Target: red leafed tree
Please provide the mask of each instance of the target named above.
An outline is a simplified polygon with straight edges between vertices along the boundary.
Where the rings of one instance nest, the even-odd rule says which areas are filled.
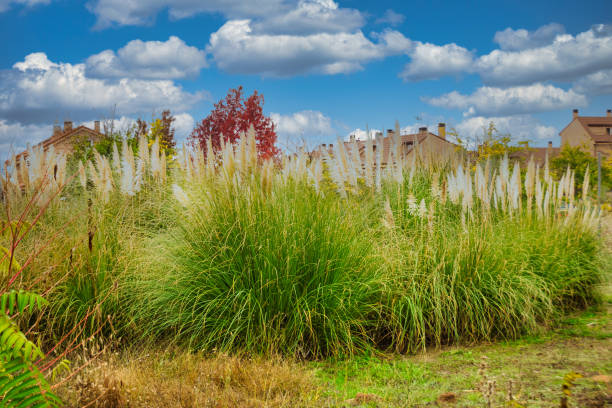
[[[207,140],[211,140],[213,150],[218,151],[221,146],[221,134],[226,142],[235,143],[240,137],[241,133],[246,133],[252,124],[256,134],[256,140],[259,156],[264,159],[271,158],[277,155],[279,151],[275,145],[277,138],[274,125],[271,119],[263,114],[264,97],[256,91],[248,98],[244,99],[242,85],[236,89],[230,89],[227,96],[215,104],[213,111],[196,126],[189,137],[189,141],[193,146],[202,148],[206,152]]]

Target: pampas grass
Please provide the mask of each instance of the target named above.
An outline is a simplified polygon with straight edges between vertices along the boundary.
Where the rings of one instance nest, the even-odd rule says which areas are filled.
[[[203,350],[220,349],[317,357],[358,353],[373,348],[411,351],[431,345],[515,337],[532,332],[566,312],[597,302],[596,286],[601,279],[601,247],[596,230],[601,211],[588,200],[589,172],[584,179],[581,201],[575,199],[576,174],[569,168],[558,181],[553,179],[546,162],[542,169],[530,159],[525,169],[505,156],[498,163],[472,164],[458,156],[437,162],[415,139],[411,151],[405,151],[397,128],[386,153],[381,138],[349,143],[339,142],[315,156],[302,151],[275,161],[260,161],[257,156],[255,132],[252,128],[234,144],[223,142],[216,152],[208,142],[206,151],[183,147],[177,156],[168,160],[157,141],[139,140],[136,152],[125,142],[113,146],[111,158],[95,154],[93,161],[79,164],[71,195],[66,193],[62,207],[52,208],[44,221],[49,231],[73,215],[79,219],[49,251],[74,254],[53,273],[59,282],[49,295],[57,324],[48,324],[55,336],[104,298],[104,312],[114,316],[114,330],[127,341],[163,341]],[[51,191],[68,182],[61,155],[32,149],[30,163],[11,160],[2,180],[7,199],[18,204],[43,180],[47,180]],[[91,247],[83,246],[83,234],[89,234]]]

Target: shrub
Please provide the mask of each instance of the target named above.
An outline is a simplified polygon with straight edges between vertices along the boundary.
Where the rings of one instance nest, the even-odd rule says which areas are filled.
[[[369,334],[379,312],[379,301],[382,284],[378,265],[373,261],[372,246],[363,227],[362,213],[348,214],[343,204],[333,197],[321,198],[308,186],[298,183],[274,186],[267,195],[262,194],[261,184],[247,181],[229,192],[223,188],[190,190],[189,208],[179,215],[178,228],[149,242],[142,267],[137,269],[127,289],[136,325],[142,328],[144,338],[168,338],[200,350],[225,349],[272,353],[280,352],[311,357],[327,355],[346,355],[363,350],[369,345]]]

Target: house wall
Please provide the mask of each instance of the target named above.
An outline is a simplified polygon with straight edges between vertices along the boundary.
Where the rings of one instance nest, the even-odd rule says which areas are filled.
[[[560,133],[561,139],[561,145],[562,147],[567,144],[572,147],[580,147],[589,153],[594,154],[594,144],[591,138],[583,127],[578,120],[574,120]]]
[[[427,160],[438,161],[449,159],[457,153],[457,146],[441,138],[430,135],[419,144],[417,149],[422,157]],[[411,158],[411,155],[416,153],[414,148],[407,153],[407,158]]]
[[[54,146],[54,150],[59,153],[59,152],[67,154],[67,155],[73,152],[75,145],[84,141],[89,141],[94,143],[100,140],[101,135],[94,135],[90,132],[86,130],[81,130],[72,134],[68,137],[62,138],[60,137],[56,142],[52,141],[50,144]]]
[[[604,157],[604,159],[608,158],[612,156],[612,143],[598,143],[596,146],[595,151],[595,155],[597,158],[597,152],[601,152]]]

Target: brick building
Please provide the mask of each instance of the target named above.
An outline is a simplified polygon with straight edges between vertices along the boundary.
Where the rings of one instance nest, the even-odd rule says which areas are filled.
[[[63,129],[58,125],[54,125],[53,132],[51,136],[35,146],[35,147],[42,146],[44,151],[48,151],[51,146],[53,146],[56,153],[60,153],[70,154],[74,149],[75,144],[85,141],[92,143],[99,141],[103,136],[100,129],[100,121],[94,121],[94,129],[92,129],[82,125],[74,128],[72,121],[65,121]],[[28,153],[26,150],[17,155],[17,159],[22,159],[27,157]]]

